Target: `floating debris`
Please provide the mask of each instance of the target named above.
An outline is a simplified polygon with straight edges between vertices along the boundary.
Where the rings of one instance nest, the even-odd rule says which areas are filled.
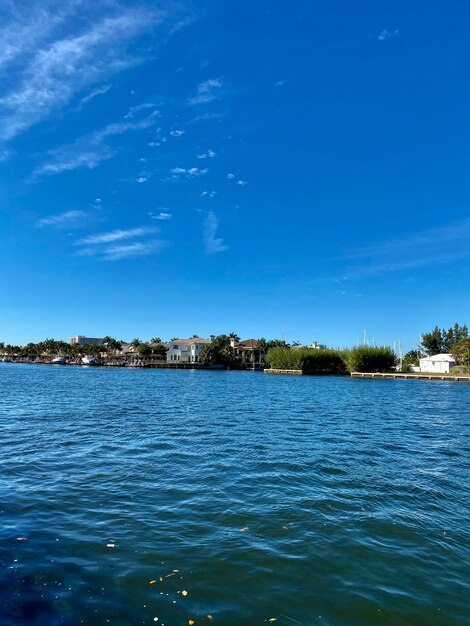
[[[240,532],[243,532],[249,530],[249,527],[242,527],[244,528],[240,528]]]
[[[17,537],[17,539],[16,537],[17,541],[25,541],[29,539],[26,537]]]
[[[158,581],[154,580],[152,580],[148,582],[150,583],[148,584],[152,585],[156,583]]]
[[[110,548],[115,548],[115,544],[113,543],[109,543],[105,545],[107,546],[105,547]]]
[[[181,594],[186,597],[188,595],[188,591],[186,590],[182,590]]]

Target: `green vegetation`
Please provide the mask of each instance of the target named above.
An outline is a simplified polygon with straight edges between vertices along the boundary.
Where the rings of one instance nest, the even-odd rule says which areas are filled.
[[[396,357],[393,351],[390,347],[374,347],[365,345],[355,347],[350,350],[344,351],[344,358],[347,369],[351,372],[387,372],[392,370],[396,363]]]
[[[200,361],[205,364],[210,365],[229,365],[233,363],[235,359],[234,355],[234,351],[231,345],[231,339],[229,335],[222,334],[224,335],[215,336],[210,344],[206,344],[201,350],[200,355]]]
[[[428,356],[440,353],[453,353],[453,349],[456,344],[463,339],[468,338],[468,327],[465,323],[462,327],[456,322],[453,327],[449,328],[448,330],[440,329],[436,326],[433,331],[423,334],[421,344],[424,351]]]
[[[341,352],[329,349],[311,349],[308,354],[303,357],[301,370],[307,374],[345,374],[347,371],[346,365]]]
[[[300,370],[307,374],[343,374],[348,371],[367,372],[387,372],[392,370],[396,362],[396,357],[392,350],[386,347],[357,346],[350,350],[340,350],[323,349],[317,350],[309,348],[291,349],[293,348],[277,347],[271,348],[268,352],[266,359],[269,365],[273,369]]]
[[[466,337],[461,339],[454,345],[452,349],[452,353],[457,362],[461,366],[470,366],[470,337]]]
[[[336,350],[324,349],[319,350],[308,348],[302,348],[296,349],[278,346],[270,348],[266,357],[267,362],[272,369],[301,370],[305,373],[314,374],[342,374],[346,372],[346,366],[341,352]]]

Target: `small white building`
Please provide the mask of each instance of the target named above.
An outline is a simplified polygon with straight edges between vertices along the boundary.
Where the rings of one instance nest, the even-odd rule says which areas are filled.
[[[436,373],[440,373],[444,374],[449,373],[452,368],[457,364],[452,354],[439,354],[419,359],[420,366],[419,367],[420,372]]]
[[[200,361],[200,352],[203,347],[211,342],[206,339],[198,337],[187,339],[176,339],[168,343],[167,361],[175,363],[194,363]]]

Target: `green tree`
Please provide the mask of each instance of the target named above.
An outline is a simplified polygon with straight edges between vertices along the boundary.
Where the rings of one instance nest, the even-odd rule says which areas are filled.
[[[454,344],[452,349],[452,353],[457,362],[461,365],[470,366],[470,337],[464,337]]]
[[[137,350],[140,356],[144,357],[146,356],[150,356],[152,353],[152,349],[149,345],[145,343],[141,343],[138,347]]]
[[[421,344],[423,349],[427,355],[431,355],[441,353],[444,341],[443,340],[442,333],[438,327],[436,326],[432,332],[423,334],[422,337]]]
[[[402,363],[403,363],[403,366],[410,366],[408,365],[418,366],[419,364],[419,359],[423,357],[422,356],[421,352],[418,350],[410,350],[404,355]]]
[[[211,343],[206,345],[201,349],[200,358],[201,362],[212,365],[231,365],[235,360],[234,351],[231,345],[229,335],[224,335],[215,336]]]

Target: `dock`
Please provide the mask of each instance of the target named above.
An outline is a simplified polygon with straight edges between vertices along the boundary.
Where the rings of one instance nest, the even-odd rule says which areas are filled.
[[[447,374],[437,374],[415,373],[372,373],[352,372],[350,377],[357,378],[380,379],[407,379],[430,380],[440,380],[458,382],[470,382],[470,376],[458,376]]]

